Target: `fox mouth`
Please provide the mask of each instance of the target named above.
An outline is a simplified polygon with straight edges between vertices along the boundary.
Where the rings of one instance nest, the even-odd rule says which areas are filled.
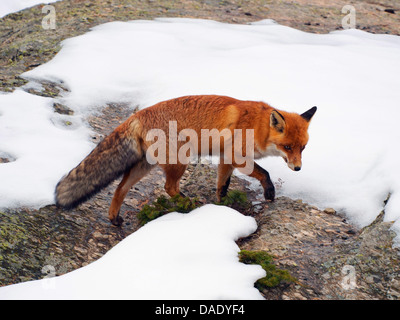
[[[301,166],[296,166],[292,163],[289,163],[286,161],[289,168],[294,171],[299,171],[301,170]]]

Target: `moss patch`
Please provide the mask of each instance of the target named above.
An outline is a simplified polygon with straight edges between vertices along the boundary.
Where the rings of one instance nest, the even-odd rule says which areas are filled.
[[[23,229],[24,228],[18,226],[18,225],[11,223],[10,224],[0,225],[0,249],[1,251],[9,249],[12,249],[18,245],[22,242],[26,241],[28,238],[25,233],[27,231]],[[0,212],[0,216],[4,215],[4,214]]]
[[[151,205],[145,204],[137,216],[142,226],[143,225],[150,221],[155,219],[167,213],[174,212],[188,213],[199,206],[200,204],[197,199],[191,199],[187,197],[183,197],[179,195],[169,198],[162,196],[158,197]]]
[[[187,213],[202,205],[202,203],[196,198],[191,199],[188,197],[183,197],[179,195],[169,198],[163,195],[162,195],[151,204],[145,204],[137,216],[141,225],[142,225],[163,215],[171,212],[175,212]],[[250,208],[250,202],[248,201],[246,193],[236,190],[232,190],[216,205],[221,205],[228,206],[242,212]]]
[[[82,242],[88,230],[87,225],[78,225],[75,221],[65,219],[63,215],[57,214],[54,206],[48,206],[34,212],[27,209],[0,211],[0,287],[5,285],[14,284],[19,282],[39,279],[43,278],[42,267],[50,263],[48,257],[53,257],[51,264],[56,268],[57,274],[68,271],[72,271],[72,265],[70,261],[76,263],[77,261],[87,262],[83,259],[75,259],[75,248],[78,243]],[[61,265],[68,266],[68,270],[59,268]]]
[[[290,275],[290,273],[286,270],[277,269],[273,262],[273,257],[264,251],[255,251],[241,250],[239,253],[240,262],[247,264],[259,264],[266,272],[266,276],[258,280],[255,284],[256,288],[261,291],[265,289],[275,287],[284,282],[289,283],[293,282],[297,282],[297,279]]]
[[[237,190],[230,190],[225,197],[222,197],[221,202],[216,203],[217,205],[221,205],[228,206],[236,210],[240,211],[244,211],[250,208],[250,202],[248,201],[247,194],[244,192]]]

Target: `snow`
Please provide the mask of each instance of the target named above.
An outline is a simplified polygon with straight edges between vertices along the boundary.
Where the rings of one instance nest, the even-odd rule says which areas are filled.
[[[37,208],[54,202],[54,188],[60,178],[85,157],[94,146],[89,140],[89,129],[85,127],[79,117],[65,116],[55,113],[52,108],[53,99],[33,95],[20,90],[15,90],[12,94],[0,94],[0,157],[6,157],[16,161],[0,164],[0,207],[14,208],[19,207],[33,207]],[[68,120],[71,125],[63,125]]]
[[[332,207],[344,214],[355,224],[361,227],[370,224],[383,209],[383,202],[390,191],[391,197],[386,207],[385,221],[395,221],[393,229],[400,233],[400,177],[397,121],[399,117],[398,102],[400,98],[400,40],[399,36],[370,34],[359,30],[336,31],[328,34],[311,34],[279,25],[269,19],[248,25],[233,25],[204,20],[180,19],[158,19],[151,21],[113,22],[98,26],[88,33],[63,41],[61,52],[49,62],[24,74],[32,86],[38,81],[54,81],[71,90],[58,100],[75,110],[75,117],[55,115],[51,109],[53,99],[37,97],[19,90],[11,94],[0,95],[0,154],[10,154],[16,161],[0,165],[0,207],[32,206],[37,207],[53,203],[53,192],[56,182],[86,155],[93,146],[90,142],[90,132],[83,119],[108,103],[123,103],[144,108],[163,100],[189,94],[222,94],[241,99],[262,100],[279,109],[301,113],[316,105],[318,110],[310,126],[310,140],[303,154],[303,166],[300,172],[292,172],[280,158],[260,159],[259,164],[268,170],[273,180],[283,182],[277,194],[301,199],[321,208]],[[72,126],[62,125],[67,120],[73,122]],[[88,267],[83,270],[96,270],[101,267]],[[160,230],[160,236],[169,232]],[[399,235],[395,240],[400,245]]]
[[[39,4],[47,4],[55,2],[60,0],[44,0],[46,1],[40,0],[1,0],[0,5],[0,18],[1,18],[11,13],[13,13],[22,10],[26,8],[32,7]]]
[[[0,288],[0,299],[124,299],[177,299],[181,300],[206,299],[262,299],[261,294],[253,285],[256,280],[265,276],[265,271],[258,265],[246,265],[238,261],[239,248],[234,241],[255,231],[258,226],[253,218],[247,217],[228,207],[210,205],[206,205],[187,214],[170,213],[147,224],[118,244],[97,261],[74,271],[58,277],[38,280]]]

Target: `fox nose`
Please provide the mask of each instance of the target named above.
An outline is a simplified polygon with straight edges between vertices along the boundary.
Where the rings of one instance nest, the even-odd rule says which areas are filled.
[[[301,169],[301,167],[299,166],[297,166],[293,169],[296,171],[300,171]]]

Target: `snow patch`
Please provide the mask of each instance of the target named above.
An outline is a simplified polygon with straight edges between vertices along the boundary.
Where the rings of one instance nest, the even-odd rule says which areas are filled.
[[[93,146],[89,139],[89,129],[84,125],[79,117],[68,117],[72,125],[64,126],[60,124],[64,116],[55,113],[52,107],[53,99],[33,95],[16,89],[13,93],[0,95],[0,154],[11,156],[13,161],[5,163],[0,163],[0,208],[32,207],[37,208],[54,202],[54,188],[60,178],[76,165],[89,153]]]

